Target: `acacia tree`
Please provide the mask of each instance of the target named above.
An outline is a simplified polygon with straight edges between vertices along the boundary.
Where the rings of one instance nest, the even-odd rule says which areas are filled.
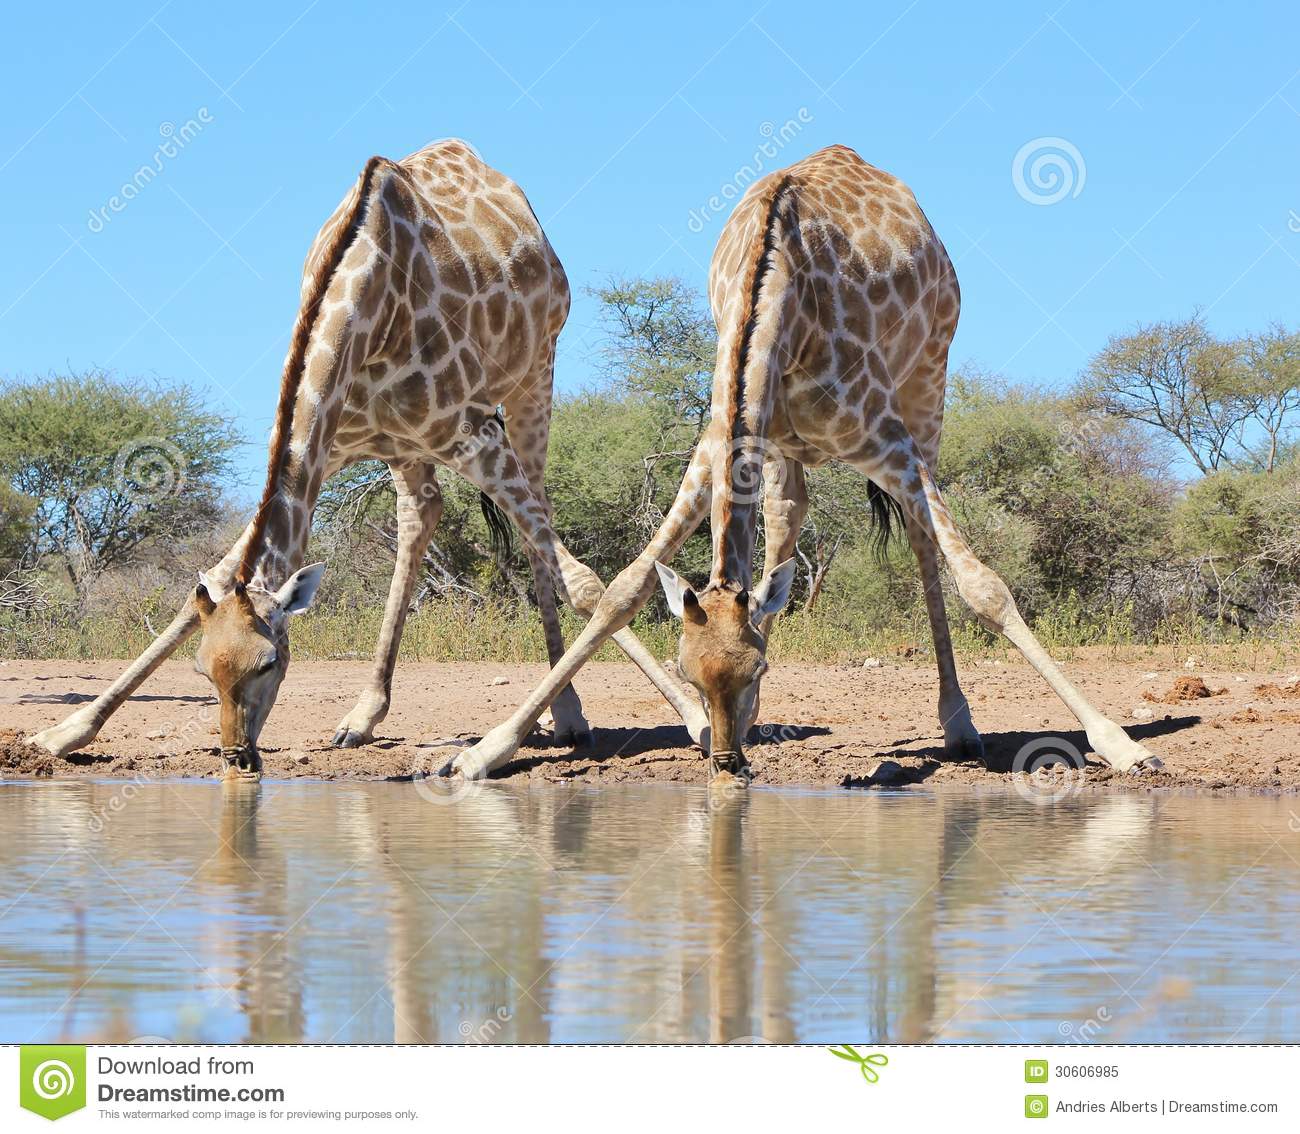
[[[1182,448],[1200,472],[1209,473],[1229,462],[1231,448],[1238,444],[1253,407],[1246,393],[1245,368],[1239,344],[1221,341],[1210,333],[1202,317],[1198,313],[1184,321],[1147,324],[1128,334],[1111,337],[1104,348],[1089,363],[1080,395],[1081,406],[1120,419],[1141,423],[1166,434]]]
[[[29,502],[24,538],[15,558],[28,569],[50,557],[65,571],[79,601],[84,601],[90,582],[106,569],[131,563],[148,548],[164,549],[219,523],[224,515],[222,499],[239,435],[230,419],[208,407],[198,393],[186,385],[168,386],[116,379],[99,372],[29,381],[11,381],[0,385],[0,472],[10,491]]]
[[[1249,420],[1258,427],[1263,436],[1262,452],[1256,461],[1264,471],[1271,474],[1275,471],[1280,453],[1290,434],[1293,419],[1300,408],[1300,334],[1275,323],[1264,332],[1248,337],[1240,344],[1244,365],[1242,393]]]
[[[699,437],[709,416],[716,338],[712,317],[698,292],[676,278],[616,279],[590,292],[602,305],[602,323],[609,339],[603,353],[607,379],[614,388],[645,396],[656,405],[665,424],[679,428],[677,448],[690,448]]]

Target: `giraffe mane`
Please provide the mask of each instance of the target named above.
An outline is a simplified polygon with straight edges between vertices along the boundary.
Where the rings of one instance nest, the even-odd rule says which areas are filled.
[[[746,382],[745,374],[749,361],[751,342],[757,327],[759,301],[764,281],[771,270],[776,252],[776,232],[782,200],[795,181],[792,174],[786,173],[775,181],[765,195],[765,217],[761,239],[756,241],[742,278],[741,289],[749,298],[732,352],[732,391],[730,433],[733,444],[742,434],[741,414]],[[732,496],[730,491],[723,491],[722,522],[724,529],[730,526],[732,514]],[[728,450],[727,487],[732,484],[731,462],[735,460],[734,443]]]
[[[236,576],[239,582],[246,585],[251,579],[264,539],[271,506],[279,493],[284,464],[290,441],[291,422],[305,368],[306,354],[324,294],[338,267],[364,221],[375,173],[382,167],[395,168],[392,162],[380,156],[371,156],[360,177],[356,200],[349,214],[339,225],[333,239],[325,251],[313,276],[309,293],[297,314],[289,353],[287,357],[270,441],[266,482]]]

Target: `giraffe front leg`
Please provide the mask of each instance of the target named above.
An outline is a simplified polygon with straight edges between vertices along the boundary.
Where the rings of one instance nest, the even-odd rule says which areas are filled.
[[[481,779],[510,760],[542,712],[551,705],[581,667],[600,646],[631,621],[647,600],[653,587],[654,565],[644,554],[615,580],[602,596],[591,618],[573,643],[539,685],[508,720],[488,731],[476,744],[460,753],[442,769],[442,774],[467,779]]]
[[[706,734],[709,722],[697,695],[672,676],[630,628],[625,627],[613,634],[613,639],[623,652],[650,680],[682,720],[694,744],[702,746],[707,743]],[[573,608],[585,618],[590,619],[606,589],[592,569],[574,557],[557,538],[556,548],[567,597]]]
[[[355,705],[338,725],[331,742],[334,747],[353,748],[373,741],[375,727],[386,717],[390,707],[392,679],[408,609],[422,557],[442,513],[442,499],[436,475],[436,465],[420,464],[390,467],[397,493],[398,548],[370,681]]]

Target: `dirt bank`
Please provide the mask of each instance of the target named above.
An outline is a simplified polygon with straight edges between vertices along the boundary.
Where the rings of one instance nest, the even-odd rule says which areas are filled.
[[[904,660],[874,667],[776,664],[763,684],[762,727],[748,749],[757,785],[863,786],[871,782],[1005,784],[1016,756],[1030,743],[1044,742],[1041,752],[1089,750],[1068,712],[1030,669],[1018,662],[966,662],[962,678],[987,747],[985,764],[944,762],[933,668]],[[1183,681],[1187,668],[1157,668],[1150,659],[1119,662],[1100,652],[1083,651],[1066,663],[1069,674],[1096,703],[1163,759],[1163,773],[1123,778],[1095,764],[1083,776],[1088,786],[1266,791],[1300,791],[1300,688],[1291,673],[1194,668],[1204,687]],[[262,738],[267,777],[400,778],[440,762],[434,742],[474,738],[505,717],[544,670],[540,665],[406,663],[397,669],[391,713],[373,744],[357,750],[332,750],[326,741],[359,692],[369,665],[357,662],[295,662]],[[28,749],[17,738],[51,724],[98,693],[123,667],[124,662],[0,661],[0,776],[193,777],[217,774],[215,705],[207,682],[183,662],[168,663],[151,678],[84,752],[59,760]],[[553,747],[539,734],[500,775],[549,781],[664,781],[704,784],[705,762],[650,685],[629,665],[600,664],[582,672],[577,685],[596,735],[594,744],[576,751]]]

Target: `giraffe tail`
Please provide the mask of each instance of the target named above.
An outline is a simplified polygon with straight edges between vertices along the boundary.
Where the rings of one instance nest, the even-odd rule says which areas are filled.
[[[505,513],[486,492],[480,492],[480,509],[488,528],[489,544],[495,561],[500,564],[510,555],[513,545],[513,536],[512,527]],[[495,415],[495,421],[503,436],[505,435],[505,421],[499,409]]]
[[[896,530],[904,530],[906,523],[905,513],[897,500],[872,480],[868,480],[868,503],[871,513],[872,547],[877,558],[883,560],[886,556],[891,539],[896,536]]]

